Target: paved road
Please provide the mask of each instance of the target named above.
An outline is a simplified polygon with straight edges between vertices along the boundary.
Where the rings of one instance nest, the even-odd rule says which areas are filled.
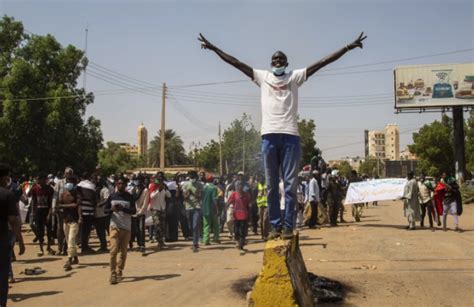
[[[474,205],[467,206],[460,220],[463,233],[437,231],[433,232],[426,229],[406,231],[400,202],[389,201],[365,210],[362,222],[341,224],[338,228],[306,229],[301,232],[301,248],[309,271],[341,282],[349,289],[344,306],[474,306]],[[264,244],[255,236],[249,236],[248,254],[244,256],[239,255],[232,242],[225,238],[221,244],[204,247],[198,254],[192,253],[189,242],[181,241],[170,244],[168,249],[156,252],[149,248],[146,258],[135,252],[129,253],[123,282],[115,286],[109,286],[108,254],[95,255],[80,257],[80,266],[67,274],[62,268],[65,259],[54,256],[36,257],[37,247],[31,243],[32,235],[26,233],[27,251],[13,266],[18,281],[10,290],[9,306],[245,306],[245,299],[232,289],[232,284],[241,279],[253,276],[258,273],[261,266]],[[39,266],[48,272],[38,276],[26,276],[20,274],[25,268]],[[346,220],[353,220],[347,213]]]

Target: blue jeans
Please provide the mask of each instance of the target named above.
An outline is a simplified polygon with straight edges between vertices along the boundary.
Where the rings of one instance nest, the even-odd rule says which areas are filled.
[[[299,161],[301,153],[300,140],[299,136],[284,134],[266,134],[262,136],[262,144],[261,148],[262,152],[265,172],[268,195],[267,199],[270,223],[274,229],[281,229],[282,227],[293,230],[294,226],[294,219],[297,189],[297,178]],[[280,173],[281,173],[284,185],[285,197],[285,212],[283,220],[281,216],[279,196],[279,191]]]
[[[192,233],[193,241],[193,246],[197,247],[199,244],[200,233],[201,221],[202,220],[201,215],[201,210],[200,208],[196,208],[194,209],[190,209],[186,210],[188,222],[189,222],[189,227]]]

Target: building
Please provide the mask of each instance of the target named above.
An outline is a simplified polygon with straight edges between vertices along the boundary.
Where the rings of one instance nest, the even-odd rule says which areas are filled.
[[[418,159],[416,155],[410,152],[408,147],[405,148],[405,149],[400,152],[400,160],[416,160]]]
[[[394,160],[399,160],[400,158],[400,137],[399,128],[397,124],[388,124],[385,128],[385,157],[389,160],[393,161]]]
[[[366,148],[368,148],[368,157],[373,157],[377,159],[386,160],[391,160],[391,161],[400,159],[400,139],[399,126],[396,124],[387,124],[384,130],[374,131],[369,131],[368,134],[364,131],[366,143]]]
[[[148,133],[146,128],[143,124],[143,121],[142,124],[138,127],[137,131],[138,141],[138,147],[137,152],[139,156],[144,155],[147,153],[148,149]]]
[[[343,162],[347,162],[353,170],[358,170],[361,163],[364,162],[364,159],[360,157],[356,156],[358,157],[345,157],[338,160],[329,160],[328,162],[328,166],[332,168],[333,167],[339,165]]]
[[[385,135],[384,131],[369,131],[368,136],[368,149],[369,157],[373,157],[379,159],[384,159],[386,158],[385,153]]]
[[[138,147],[134,145],[130,145],[130,143],[117,143],[120,147],[121,148],[125,150],[132,158],[136,158],[138,155]]]

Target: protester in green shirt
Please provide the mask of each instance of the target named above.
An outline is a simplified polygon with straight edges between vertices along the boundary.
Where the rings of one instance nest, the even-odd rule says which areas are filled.
[[[203,191],[202,203],[203,225],[203,241],[205,245],[210,245],[210,233],[212,229],[213,235],[213,242],[219,243],[219,234],[220,230],[217,212],[217,202],[218,192],[217,188],[213,183],[214,178],[211,175],[204,179],[206,180]]]

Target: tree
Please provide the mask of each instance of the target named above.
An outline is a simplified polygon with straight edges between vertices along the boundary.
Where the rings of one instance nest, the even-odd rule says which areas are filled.
[[[219,172],[219,143],[213,140],[212,140],[201,148],[196,150],[195,155],[195,161],[197,165],[206,169],[207,170],[215,172]]]
[[[181,137],[177,135],[175,131],[171,129],[165,129],[165,166],[187,164],[188,160],[185,151]],[[161,131],[160,129],[154,139],[150,142],[150,146],[148,154],[150,161],[150,165],[156,167],[160,166],[160,153]]]
[[[363,175],[364,174],[370,176],[374,176],[378,175],[377,168],[377,159],[373,157],[369,157],[359,165],[359,171],[358,169],[359,175]],[[380,163],[379,166],[380,168]]]
[[[441,121],[435,121],[429,125],[425,125],[418,131],[420,132],[413,133],[413,138],[414,144],[409,146],[410,151],[418,156],[419,160],[418,169],[419,172],[424,172],[431,176],[438,176],[443,172],[452,173],[454,170],[453,135],[453,127],[452,120],[447,115],[443,115]]]
[[[313,119],[307,120],[303,119],[298,121],[298,128],[300,136],[301,151],[300,166],[310,163],[311,158],[316,154],[315,149],[316,144],[315,135],[315,130],[316,126]]]
[[[261,172],[260,145],[261,139],[259,131],[255,129],[254,125],[251,122],[251,117],[244,113],[240,119],[236,119],[231,123],[229,128],[224,131],[223,136],[223,142],[222,146],[224,163],[228,166],[228,173],[234,173],[241,171],[245,167],[244,171],[249,174]],[[244,158],[246,162],[242,162]]]
[[[119,144],[112,142],[107,142],[107,146],[99,151],[98,158],[99,156],[99,163],[104,174],[116,174],[120,172],[125,172],[126,170],[134,168],[134,164],[133,160],[130,156],[125,149],[120,147]]]
[[[97,164],[97,153],[102,145],[102,135],[99,121],[93,117],[85,118],[86,107],[95,100],[91,93],[87,94],[84,89],[77,87],[77,81],[87,64],[84,52],[72,46],[62,47],[52,35],[41,36],[25,34],[22,23],[6,16],[0,19],[0,159],[11,164],[17,172],[34,173],[61,170],[69,164],[78,172],[94,169]]]
[[[352,168],[349,163],[348,161],[343,161],[337,165],[334,166],[333,169],[338,169],[341,176],[348,178],[349,178],[352,170]]]

